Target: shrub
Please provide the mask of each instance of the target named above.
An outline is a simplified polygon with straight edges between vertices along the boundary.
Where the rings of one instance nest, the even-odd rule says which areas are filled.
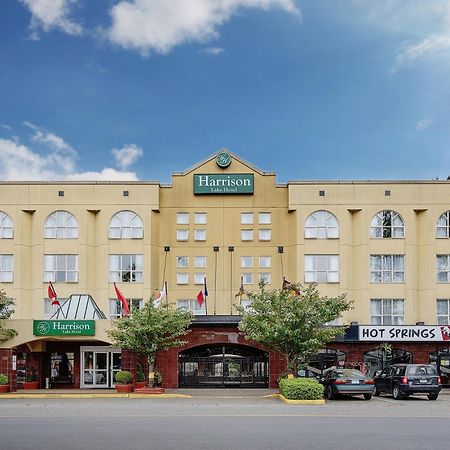
[[[323,398],[323,387],[320,383],[313,379],[305,378],[296,378],[292,379],[284,379],[280,380],[279,385],[279,389],[281,394],[286,398],[292,400],[319,400]]]
[[[8,384],[8,377],[4,374],[0,374],[0,385],[4,385]]]
[[[138,382],[142,382],[146,381],[145,373],[144,372],[141,364],[138,364],[136,370],[136,379]]]
[[[127,371],[120,371],[116,373],[115,379],[116,383],[121,384],[131,384],[133,380],[133,376],[131,372]]]
[[[29,382],[33,382],[38,381],[38,376],[37,378],[36,369],[33,367],[31,367],[30,370],[32,372],[28,372],[26,376],[26,381]]]

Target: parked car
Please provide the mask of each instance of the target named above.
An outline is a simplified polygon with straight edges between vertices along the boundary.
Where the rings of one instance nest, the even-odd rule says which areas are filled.
[[[384,369],[378,375],[374,377],[375,389],[374,395],[378,396],[382,393],[392,394],[395,399],[401,399],[407,396],[415,394],[426,394],[430,400],[436,400],[442,387],[440,378],[434,365],[428,364],[395,364]]]
[[[374,392],[374,381],[371,379],[366,379],[364,375],[360,371],[353,369],[334,369],[326,373],[320,381],[324,386],[324,392],[327,398],[331,400],[335,398],[339,395],[363,395],[366,400],[370,400]]]

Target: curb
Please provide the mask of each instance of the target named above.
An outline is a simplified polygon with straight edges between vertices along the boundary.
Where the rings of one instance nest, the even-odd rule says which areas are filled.
[[[10,394],[4,394],[0,395],[0,401],[2,398],[9,399],[66,399],[70,398],[74,399],[95,398],[165,398],[169,399],[174,398],[193,398],[189,395],[177,394],[136,394],[132,393],[120,394],[16,394],[12,393]]]
[[[269,398],[277,398],[284,402],[288,404],[297,405],[323,405],[326,403],[324,399],[316,400],[293,400],[285,398],[282,394],[274,394],[270,396],[266,396]]]

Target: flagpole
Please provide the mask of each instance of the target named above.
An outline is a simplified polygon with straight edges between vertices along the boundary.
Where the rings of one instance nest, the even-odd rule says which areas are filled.
[[[205,307],[205,311],[207,316],[208,314],[208,310],[207,299],[207,295],[204,295]],[[206,284],[206,276],[204,279],[204,286],[203,290],[206,292],[207,291]]]
[[[169,306],[169,298],[168,294],[167,281],[164,281],[164,285],[166,296],[167,306]]]

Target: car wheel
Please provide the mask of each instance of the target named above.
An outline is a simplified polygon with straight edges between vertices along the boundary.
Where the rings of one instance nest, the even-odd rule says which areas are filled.
[[[375,388],[374,395],[378,397],[378,395],[379,397],[381,393],[380,392],[376,386]]]
[[[371,400],[372,396],[372,394],[364,394],[364,399],[367,400]]]
[[[332,390],[331,386],[328,386],[326,391],[327,395],[327,397],[330,401],[331,400],[335,399],[335,395]]]
[[[428,399],[431,400],[436,400],[438,398],[438,394],[436,393],[431,393],[433,394],[428,394]]]
[[[398,386],[394,386],[392,391],[393,397],[394,399],[399,400],[403,398],[403,395],[402,395]]]

